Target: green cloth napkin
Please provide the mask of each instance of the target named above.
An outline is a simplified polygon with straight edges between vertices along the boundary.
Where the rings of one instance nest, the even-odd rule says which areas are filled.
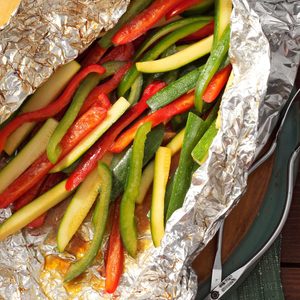
[[[245,281],[236,289],[235,289],[222,298],[222,300],[278,300],[285,299],[283,292],[280,275],[281,241],[279,237],[277,240],[264,256],[260,260],[255,268],[249,275]]]

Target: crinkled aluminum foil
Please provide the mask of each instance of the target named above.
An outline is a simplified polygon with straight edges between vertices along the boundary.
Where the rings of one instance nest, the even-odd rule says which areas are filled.
[[[129,0],[53,0],[49,1],[43,0],[23,0],[16,15],[12,17],[9,23],[0,33],[0,124],[5,120],[20,106],[27,96],[33,93],[53,72],[58,66],[73,60],[95,40],[101,31],[111,28],[125,11]]]
[[[257,153],[270,135],[281,109],[286,102],[292,87],[300,57],[300,6],[298,1],[275,1],[233,0],[234,4],[232,20],[231,47],[230,51],[235,77],[234,84],[224,95],[221,108],[222,116],[222,127],[214,141],[207,162],[194,173],[191,187],[187,195],[183,208],[176,211],[168,223],[161,247],[155,249],[151,246],[134,260],[127,258],[127,266],[120,285],[114,296],[104,295],[101,291],[103,284],[101,275],[102,266],[95,264],[78,284],[71,287],[63,286],[58,268],[63,269],[67,261],[75,258],[67,253],[62,256],[56,252],[55,229],[51,224],[57,223],[64,204],[53,212],[52,222],[36,233],[25,231],[9,238],[0,245],[0,295],[5,299],[27,299],[97,299],[115,298],[126,299],[194,299],[197,288],[197,278],[190,266],[193,259],[207,244],[217,231],[221,219],[229,213],[246,188],[247,172]],[[87,241],[92,237],[88,220],[81,230],[81,234]],[[149,238],[149,231],[145,231],[140,238],[146,245]],[[48,257],[59,257],[49,269]],[[3,210],[0,218],[5,219],[9,214],[9,210]],[[48,266],[39,274],[42,265]]]

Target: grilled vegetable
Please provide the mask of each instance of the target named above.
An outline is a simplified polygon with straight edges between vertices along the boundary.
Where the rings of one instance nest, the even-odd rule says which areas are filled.
[[[155,247],[158,247],[164,234],[164,207],[166,187],[169,175],[171,162],[171,157],[172,153],[170,149],[166,147],[160,147],[156,153],[154,169],[154,173],[153,190],[151,206],[150,215],[151,233],[153,242]]]
[[[103,237],[105,232],[106,224],[108,217],[110,198],[111,189],[112,185],[111,173],[107,165],[100,162],[97,171],[99,178],[100,195],[95,208],[94,214],[98,216],[93,220],[94,228],[94,237],[87,251],[81,259],[71,265],[65,277],[65,281],[70,281],[78,276],[86,270],[94,260],[97,254],[102,243]],[[77,218],[78,214],[73,217]],[[86,202],[86,199],[83,200]]]
[[[135,206],[135,201],[138,195],[138,190],[140,185],[144,153],[145,143],[147,134],[151,131],[151,123],[148,122],[142,125],[141,125],[136,134],[134,142],[133,147],[127,178],[125,190],[124,194],[121,201],[120,210],[120,230],[123,243],[125,248],[130,256],[135,257],[137,253],[137,237],[136,226],[134,218]]]

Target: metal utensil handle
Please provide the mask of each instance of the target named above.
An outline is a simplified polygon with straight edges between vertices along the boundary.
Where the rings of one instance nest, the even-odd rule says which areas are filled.
[[[258,160],[252,165],[249,171],[249,175],[255,171],[261,165],[270,158],[275,151],[277,147],[279,137],[288,115],[294,101],[297,97],[300,92],[299,88],[289,103],[283,116],[281,120],[278,128],[273,142],[268,151]],[[222,248],[223,230],[225,219],[224,217],[220,222],[220,227],[218,235],[218,246],[217,251],[215,257],[212,273],[211,286],[212,291],[222,280],[222,265],[221,258]]]
[[[300,144],[297,148],[293,153],[290,158],[289,162],[288,173],[288,187],[285,208],[280,222],[277,228],[269,240],[261,249],[257,254],[244,265],[240,268],[228,276],[214,289],[211,292],[205,299],[207,300],[212,299],[216,300],[223,296],[227,292],[233,287],[249,267],[256,263],[261,256],[269,249],[279,235],[282,230],[284,225],[286,222],[292,201],[293,190],[294,186],[294,171],[296,159],[298,158],[300,151]]]
[[[270,158],[276,149],[278,142],[279,136],[281,132],[287,118],[289,112],[295,100],[300,92],[300,90],[299,88],[293,97],[290,101],[282,118],[280,124],[273,142],[268,151],[259,159],[252,165],[249,171],[249,175],[250,174],[253,172],[261,165]]]

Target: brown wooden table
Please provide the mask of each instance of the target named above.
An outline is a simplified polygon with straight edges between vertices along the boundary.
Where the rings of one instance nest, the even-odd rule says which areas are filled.
[[[293,196],[293,201],[289,217],[283,231],[281,262],[281,276],[286,300],[300,300],[300,170],[299,170]],[[299,89],[300,85],[300,68],[298,74],[296,81],[296,85]],[[300,101],[300,97],[298,97],[298,101]]]

